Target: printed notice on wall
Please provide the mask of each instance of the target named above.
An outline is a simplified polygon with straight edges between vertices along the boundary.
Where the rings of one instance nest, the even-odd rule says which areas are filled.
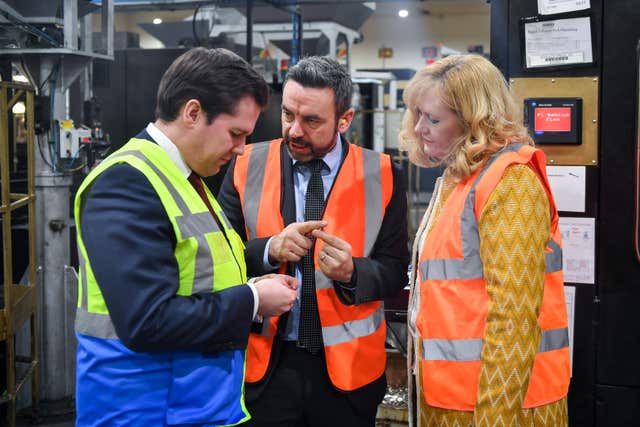
[[[563,66],[577,64],[588,64],[593,62],[590,17],[585,17],[565,19],[538,21],[525,21],[524,26],[525,38],[525,62],[526,68],[533,68]]]
[[[590,8],[590,0],[538,0],[538,13],[541,15],[545,15],[569,12],[582,10]]]
[[[565,298],[568,320],[569,345],[570,349],[570,353],[571,373],[572,373],[573,352],[574,334],[574,325],[575,303],[575,293],[576,289],[572,286],[564,286]]]
[[[582,166],[547,166],[546,169],[553,196],[556,204],[557,210],[565,212],[585,212],[586,167]]]
[[[570,283],[576,283],[595,284],[595,218],[587,218],[561,217],[559,223],[562,237],[563,251],[563,263],[564,281]]]

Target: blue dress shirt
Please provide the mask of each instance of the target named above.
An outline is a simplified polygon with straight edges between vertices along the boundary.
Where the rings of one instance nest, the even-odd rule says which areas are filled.
[[[305,166],[293,158],[293,169],[294,193],[296,209],[296,222],[304,222],[305,198],[307,188],[311,173],[310,169]],[[333,149],[323,157],[325,165],[321,171],[323,183],[324,196],[325,200],[332,186],[341,163],[342,155],[342,143],[339,133],[337,136],[337,142]],[[298,337],[298,330],[300,315],[300,302],[301,294],[299,291],[297,298],[289,314],[286,327],[282,339],[290,341],[297,341]],[[268,263],[268,252],[270,240],[265,247],[264,261],[266,266],[272,269],[278,267]],[[300,284],[302,279],[301,263],[295,265],[295,276]]]

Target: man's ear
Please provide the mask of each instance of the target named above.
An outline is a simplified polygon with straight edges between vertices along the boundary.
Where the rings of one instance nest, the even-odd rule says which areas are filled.
[[[347,131],[353,119],[354,115],[354,110],[351,108],[344,113],[343,113],[339,119],[338,124],[338,129],[339,133],[343,133]]]
[[[200,117],[204,112],[199,101],[196,99],[189,99],[184,105],[180,111],[180,115],[186,127],[193,127],[198,121]]]

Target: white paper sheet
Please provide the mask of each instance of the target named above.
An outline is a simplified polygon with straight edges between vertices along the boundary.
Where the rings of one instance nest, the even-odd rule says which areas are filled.
[[[591,26],[589,17],[574,18],[532,22],[528,22],[524,24],[525,40],[526,67],[531,68],[567,65],[593,62],[591,35]]]
[[[541,15],[545,15],[576,11],[582,10],[590,8],[590,0],[538,0],[538,13]]]
[[[585,212],[586,167],[582,166],[546,166],[547,174],[552,190],[557,209],[564,212]]]
[[[570,360],[571,376],[572,374],[573,354],[574,332],[574,326],[575,304],[575,293],[576,289],[572,286],[564,286],[565,295],[565,299],[568,318],[568,330],[569,336],[570,356]]]
[[[570,283],[579,283],[594,284],[595,280],[595,218],[587,218],[561,217],[559,223],[562,236],[563,252],[563,263],[564,281]]]

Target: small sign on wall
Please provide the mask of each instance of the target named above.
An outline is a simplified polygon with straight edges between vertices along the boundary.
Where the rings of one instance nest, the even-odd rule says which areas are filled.
[[[564,281],[568,283],[576,283],[595,284],[595,218],[571,217],[559,217],[559,225],[562,237],[563,249],[563,263]]]
[[[382,47],[378,49],[378,58],[383,59],[388,59],[393,57],[393,48],[387,47]]]
[[[438,55],[438,47],[436,46],[426,46],[421,49],[423,58],[436,58]]]

